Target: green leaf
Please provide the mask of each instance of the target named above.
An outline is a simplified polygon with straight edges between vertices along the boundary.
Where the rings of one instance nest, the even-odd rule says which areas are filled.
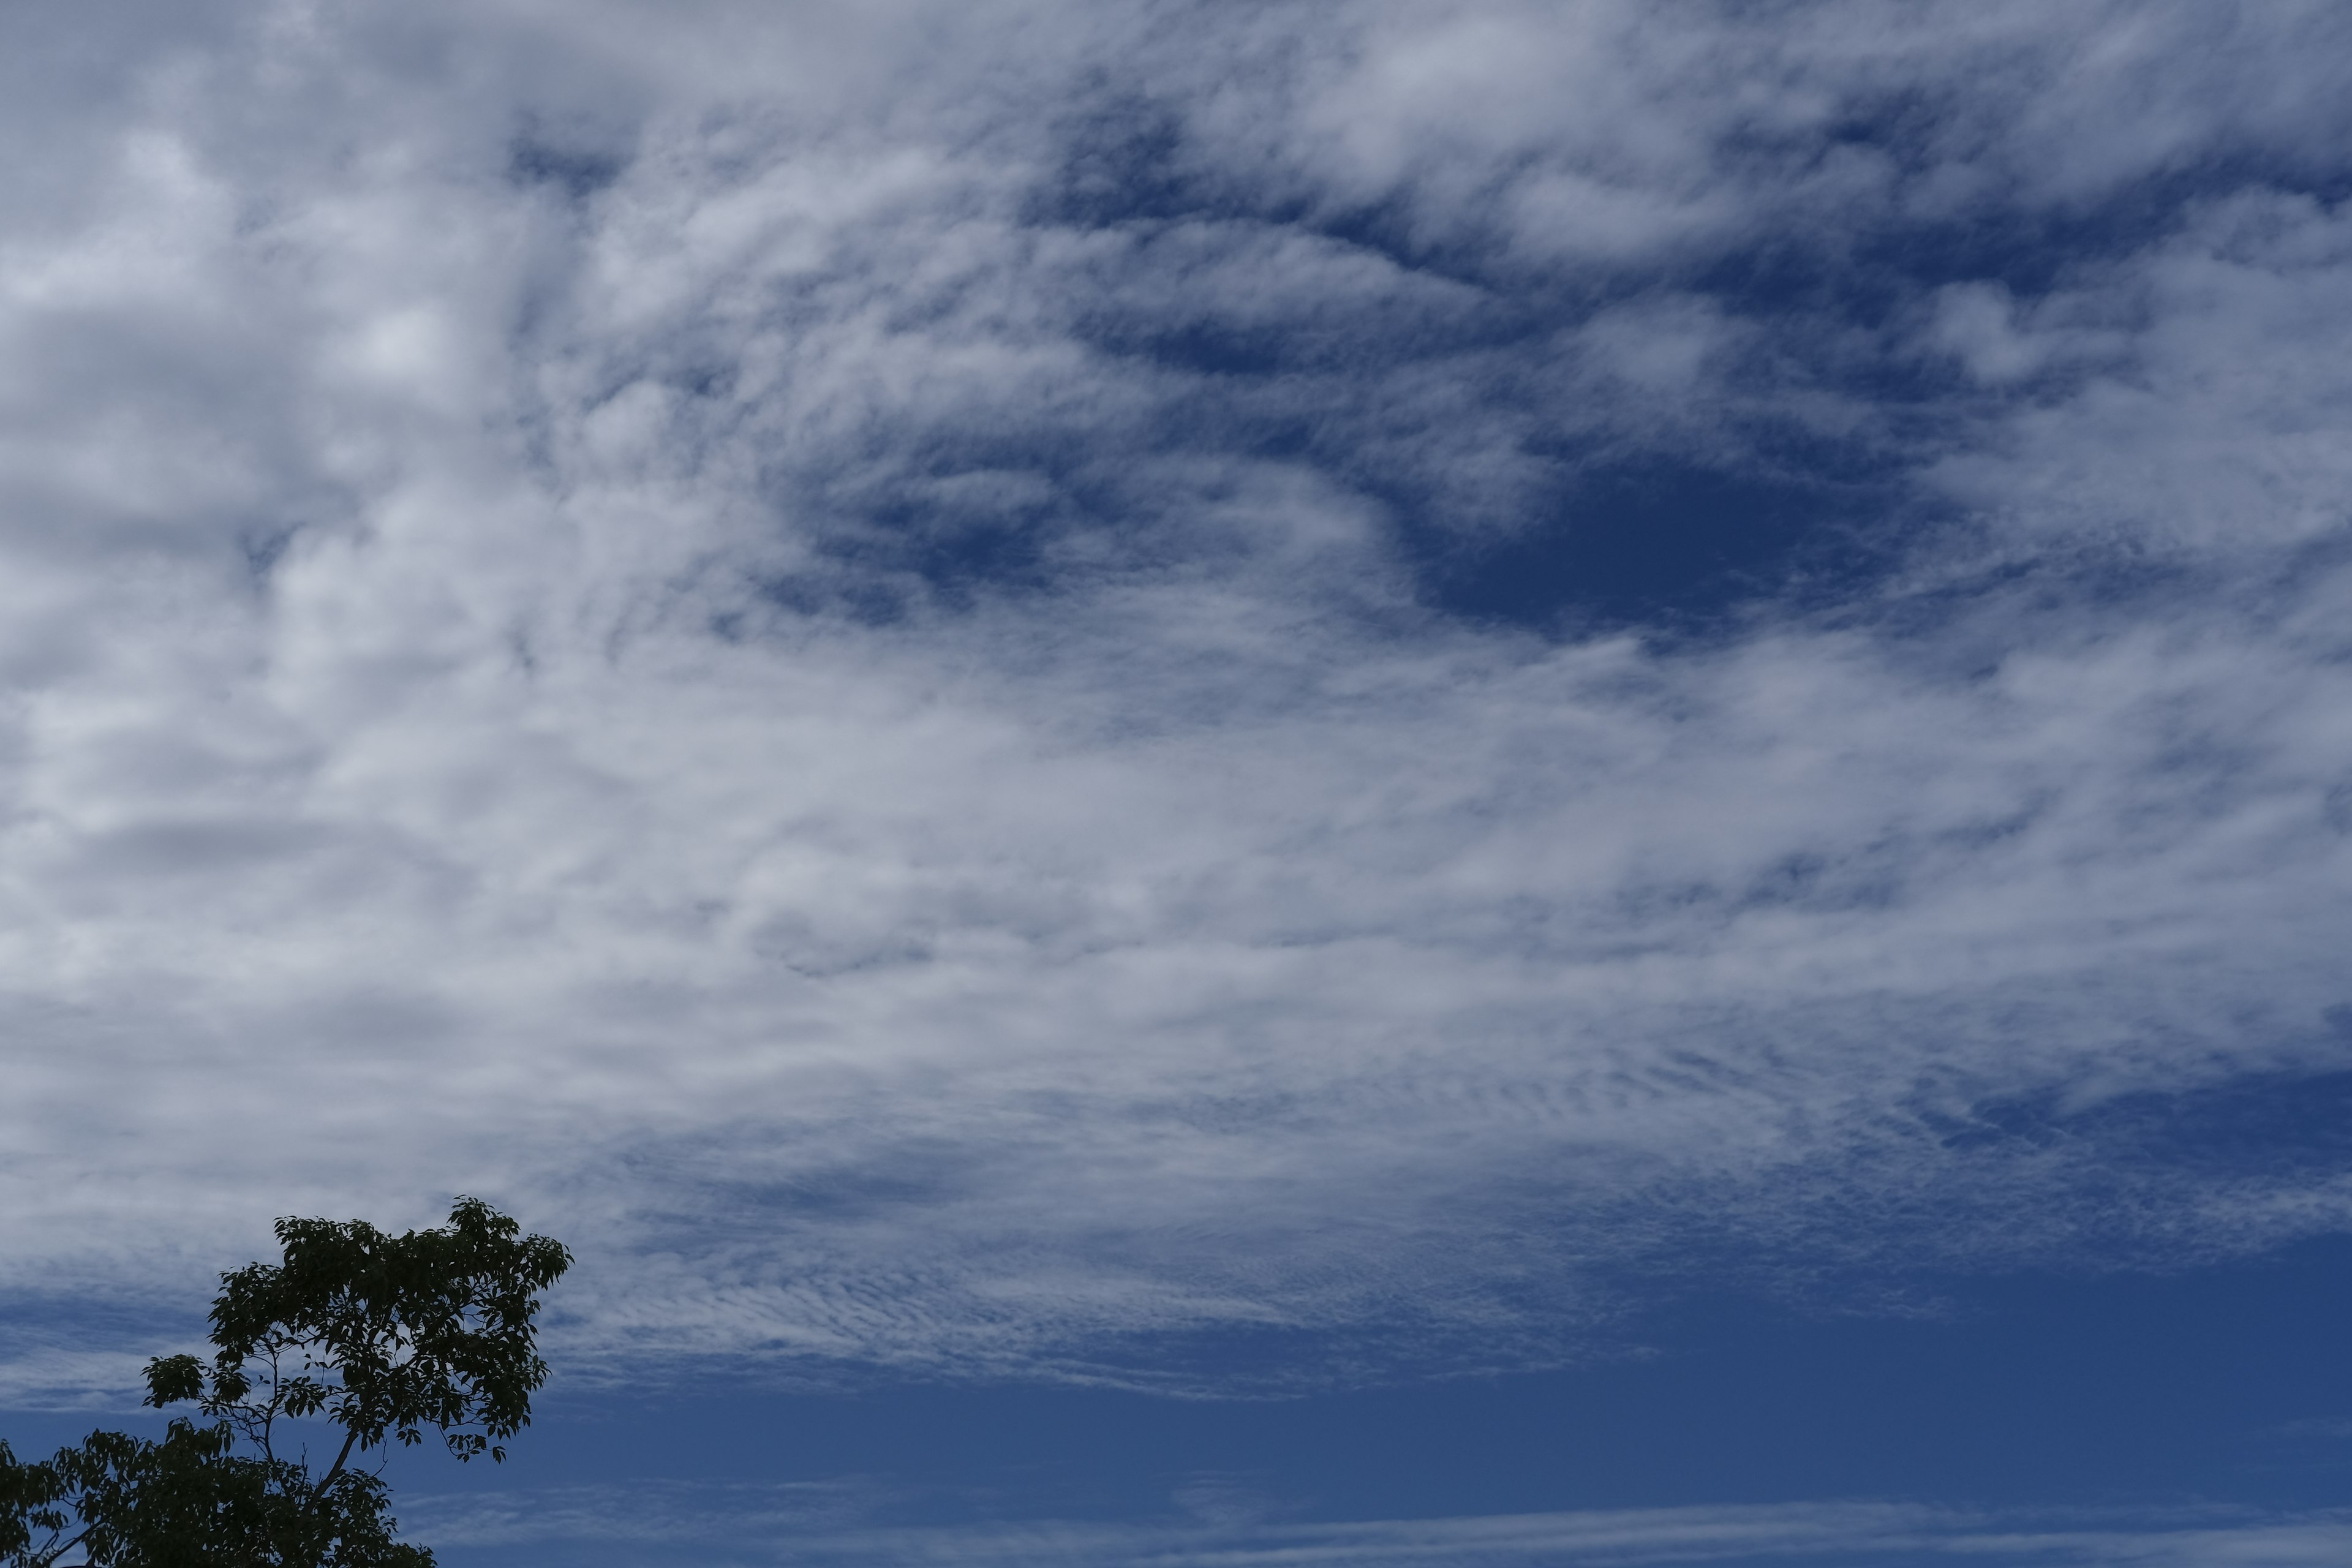
[[[390,1236],[363,1222],[284,1218],[276,1226],[283,1258],[225,1274],[211,1315],[215,1352],[209,1365],[192,1354],[156,1357],[146,1366],[148,1405],[195,1402],[206,1421],[172,1420],[161,1442],[102,1430],[40,1464],[23,1464],[0,1442],[0,1568],[44,1568],[77,1540],[95,1568],[432,1568],[431,1552],[398,1541],[381,1478],[348,1464],[394,1436],[411,1446],[433,1426],[457,1458],[505,1458],[504,1439],[530,1423],[530,1399],[549,1371],[534,1346],[541,1293],[567,1272],[571,1255],[483,1202],[459,1197],[446,1226]],[[323,1475],[279,1453],[278,1422],[322,1415],[342,1430],[341,1449]]]

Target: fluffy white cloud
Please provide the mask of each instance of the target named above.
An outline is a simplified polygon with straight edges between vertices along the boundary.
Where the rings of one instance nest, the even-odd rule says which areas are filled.
[[[1701,1238],[1720,1266],[2177,1253],[2341,1225],[2337,1180],[2124,1166],[2076,1111],[2341,1062],[2339,942],[2352,849],[2327,804],[2352,771],[2340,513],[2343,248],[2336,211],[2290,185],[2346,111],[2322,86],[2335,11],[2278,7],[2224,29],[2200,8],[1938,7],[1902,35],[1822,5],[1767,37],[1737,12],[1272,6],[1240,23],[1183,7],[546,7],[182,9],[103,64],[40,38],[12,116],[55,165],[12,175],[0,261],[0,964],[13,1045],[0,1131],[0,1253],[15,1292],[187,1293],[292,1210],[425,1220],[451,1190],[483,1191],[582,1247],[567,1355],[646,1345],[1185,1379],[1133,1335],[1234,1325],[1348,1331],[1355,1366],[1553,1355],[1610,1303],[1600,1282]],[[1433,611],[1405,541],[1524,533],[1590,469],[1649,459],[1769,472],[1796,438],[1868,455],[1889,498],[1865,531],[1900,566],[1827,608],[1762,605],[1713,638],[1544,637]],[[2022,236],[2063,224],[2055,281],[1899,268],[1884,254],[1959,225]],[[2181,207],[2162,183],[2200,163],[2252,171]],[[2000,1137],[1987,1104],[2041,1106],[2049,1135]]]

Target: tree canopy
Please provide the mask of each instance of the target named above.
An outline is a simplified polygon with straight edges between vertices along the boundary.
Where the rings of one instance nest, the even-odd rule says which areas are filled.
[[[535,1347],[540,1295],[570,1268],[568,1250],[476,1198],[457,1198],[446,1226],[391,1236],[364,1222],[283,1217],[275,1225],[283,1259],[226,1273],[210,1314],[214,1355],[175,1354],[149,1362],[145,1405],[194,1405],[195,1415],[172,1418],[160,1439],[102,1430],[40,1462],[22,1462],[0,1441],[0,1568],[50,1568],[79,1546],[93,1568],[430,1568],[431,1551],[397,1541],[381,1469],[363,1461],[392,1443],[417,1446],[430,1428],[458,1460],[506,1458],[505,1442],[530,1422],[530,1397],[549,1373]],[[317,1471],[300,1422],[326,1422],[334,1458]]]

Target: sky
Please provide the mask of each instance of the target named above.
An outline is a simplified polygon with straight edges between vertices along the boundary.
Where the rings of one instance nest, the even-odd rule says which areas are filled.
[[[552,1379],[505,1468],[399,1459],[395,1512],[446,1565],[898,1564],[2284,1568],[2352,1556],[2352,12],[2336,4],[1021,0],[100,0],[0,23],[0,1429],[21,1453],[130,1423],[146,1356],[197,1346],[217,1273],[268,1253],[282,1214],[425,1226],[476,1194],[574,1250],[544,1323]]]

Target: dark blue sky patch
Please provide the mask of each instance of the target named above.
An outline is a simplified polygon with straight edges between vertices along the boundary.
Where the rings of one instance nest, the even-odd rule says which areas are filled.
[[[1063,118],[1056,127],[1056,140],[1066,152],[1059,163],[1032,195],[1024,215],[1025,221],[1048,226],[1093,228],[1194,216],[1211,210],[1208,195],[1182,167],[1184,130],[1181,114],[1139,95],[1106,93],[1089,100],[1082,111]]]
[[[616,182],[627,166],[627,159],[614,153],[560,143],[528,134],[517,138],[510,147],[507,174],[518,184],[548,186],[572,201],[583,201]]]
[[[1312,342],[1294,326],[1245,325],[1203,318],[1126,331],[1113,327],[1097,339],[1102,345],[1138,355],[1161,366],[1203,376],[1242,378],[1261,377],[1311,369],[1328,360],[1330,342]]]
[[[761,577],[754,584],[754,593],[767,609],[798,617],[838,616],[864,626],[886,626],[904,623],[923,595],[920,583],[858,574],[795,573]],[[741,612],[730,612],[713,621],[713,632],[727,640],[737,640],[751,633],[753,619]]]
[[[1404,537],[1427,603],[1452,615],[1559,633],[1650,624],[1670,631],[1704,631],[1743,605],[1797,589],[1815,597],[1852,591],[1896,561],[1896,552],[1867,531],[1872,492],[1748,476],[1662,458],[1604,468],[1583,476],[1551,503],[1551,516],[1515,536],[1487,542],[1410,526]]]
[[[1058,520],[1051,516],[981,515],[901,502],[877,510],[857,534],[829,542],[827,554],[860,574],[873,567],[921,590],[940,605],[955,610],[970,609],[978,596],[1026,595],[1053,586],[1045,563]]]
[[[1358,376],[1469,354],[1526,352],[1559,327],[1582,319],[1602,297],[1586,291],[1563,299],[1543,289],[1504,291],[1433,274],[1345,234],[1244,210],[1202,213],[1198,222],[1140,221],[1126,226],[1132,247],[1119,259],[1145,287],[1108,289],[1075,306],[1069,327],[1080,340],[1107,354],[1182,374],[1219,378],[1337,373]],[[1244,258],[1281,251],[1286,246],[1329,263],[1353,261],[1348,289],[1322,294],[1286,287],[1280,310],[1251,294]]]
[[[1564,637],[1639,626],[1666,636],[1712,635],[1759,603],[1814,608],[1859,597],[1903,563],[1927,535],[1892,482],[1873,485],[1744,473],[1661,457],[1597,465],[1527,499],[1542,511],[1515,530],[1482,537],[1443,523],[1445,489],[1385,483],[1378,474],[1339,468],[1333,479],[1368,492],[1393,521],[1391,542],[1423,605],[1444,615]],[[893,618],[917,600],[958,612],[984,600],[1066,592],[1100,575],[1241,566],[1253,543],[1198,526],[1215,491],[1145,497],[1136,476],[1010,439],[977,444],[966,475],[943,469],[916,483],[897,476],[877,490],[857,482],[823,491],[831,524],[814,535],[824,570],[766,584],[771,601],[803,611],[821,600]],[[1249,461],[1300,463],[1326,473],[1345,463],[1344,430],[1317,429],[1305,416],[1249,426],[1236,411],[1205,399],[1159,433],[1181,449],[1190,440],[1213,441],[1224,423]],[[1522,474],[1542,474],[1546,466],[1521,455]],[[1002,478],[1009,502],[992,496],[992,480]]]
[[[1113,524],[1121,506],[1066,450],[983,437],[965,450],[971,465],[959,470],[944,455],[931,468],[908,475],[887,466],[808,489],[792,506],[797,516],[824,520],[806,533],[818,563],[814,569],[762,577],[759,593],[767,602],[798,613],[830,610],[867,624],[894,624],[920,606],[964,613],[982,601],[1034,597],[1072,586],[1055,553],[1058,543],[1090,525],[1118,558],[1148,559],[1150,542]]]

